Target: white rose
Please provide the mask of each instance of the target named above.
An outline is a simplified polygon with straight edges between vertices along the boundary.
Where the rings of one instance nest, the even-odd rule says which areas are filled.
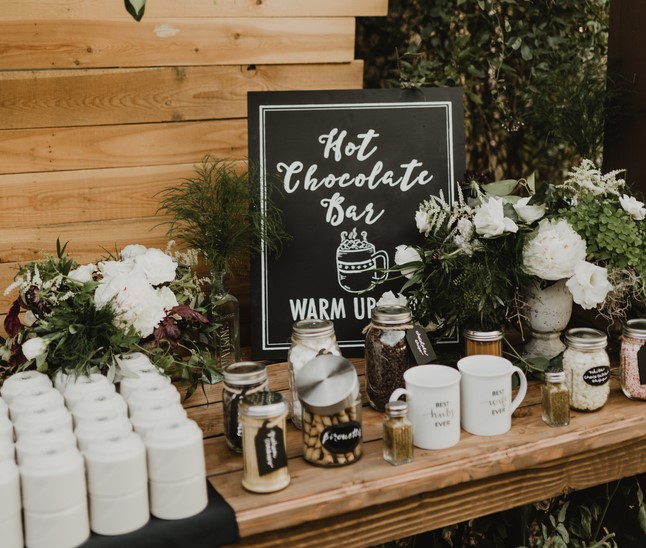
[[[624,194],[619,200],[622,208],[630,215],[632,219],[637,220],[643,220],[646,216],[646,208],[644,208],[644,203],[631,196]]]
[[[539,222],[538,227],[528,241],[524,245],[522,253],[524,270],[529,274],[545,280],[555,281],[573,276],[576,265],[586,259],[586,243],[574,230],[566,220],[552,220],[544,219]]]
[[[47,341],[40,337],[34,337],[29,339],[22,344],[22,351],[27,360],[31,360],[36,358],[41,355],[46,351],[47,347]]]
[[[145,253],[138,255],[134,257],[135,269],[144,273],[149,282],[153,285],[157,285],[174,280],[177,266],[177,262],[168,255],[159,249],[152,248],[147,249]]]
[[[530,198],[526,197],[519,200],[513,205],[514,209],[521,220],[526,223],[530,224],[542,218],[545,214],[546,210],[546,204],[532,205],[528,205]]]
[[[608,294],[613,288],[612,284],[608,281],[606,268],[601,267],[583,260],[575,266],[574,275],[565,283],[572,295],[574,301],[584,309],[590,309],[595,307],[603,302]]]
[[[392,305],[396,305],[407,306],[408,302],[406,297],[400,293],[396,296],[393,291],[388,291],[383,293],[380,299],[376,302],[376,306]]]
[[[80,266],[73,270],[69,272],[68,277],[81,283],[84,283],[92,280],[92,275],[97,269],[96,265],[92,264],[88,264],[86,265]]]
[[[132,259],[147,252],[147,248],[145,246],[138,244],[133,244],[124,247],[120,253],[121,258],[125,260]]]
[[[415,220],[417,228],[418,228],[419,232],[427,236],[431,228],[429,222],[429,217],[427,212],[420,209],[416,212],[415,216]]]
[[[418,252],[412,247],[404,245],[400,245],[396,247],[396,251],[394,259],[396,264],[400,266],[410,263],[421,262],[422,259]],[[402,269],[402,274],[410,280],[418,268],[414,266],[411,266],[406,268]]]
[[[489,238],[501,235],[505,232],[517,232],[518,228],[516,224],[510,219],[505,217],[503,209],[503,200],[499,198],[491,198],[477,207],[473,220],[476,233],[486,238]]]

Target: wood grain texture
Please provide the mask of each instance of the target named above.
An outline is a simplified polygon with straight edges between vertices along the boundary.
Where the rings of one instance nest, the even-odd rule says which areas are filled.
[[[212,483],[234,508],[243,537],[264,533],[261,538],[268,538],[267,531],[299,527],[293,531],[304,535],[311,530],[310,542],[318,533],[325,540],[327,528],[334,520],[347,538],[359,522],[351,517],[355,511],[361,519],[383,507],[397,523],[381,541],[412,533],[404,515],[397,517],[396,506],[404,502],[429,500],[432,518],[426,519],[419,531],[550,496],[568,488],[578,489],[646,470],[646,417],[641,403],[627,400],[613,381],[611,396],[605,407],[597,413],[574,413],[569,427],[550,429],[540,419],[540,407],[532,396],[512,422],[512,430],[503,436],[479,437],[464,432],[458,445],[443,451],[416,450],[415,462],[394,468],[382,460],[380,439],[368,439],[363,458],[352,466],[322,471],[295,457],[290,460],[292,484],[283,491],[260,497],[248,494],[240,486],[241,471],[232,471],[231,463],[223,463],[223,473],[209,467]],[[381,415],[364,407],[364,424],[373,429],[380,423]],[[482,486],[498,489],[492,506],[482,504],[490,495]],[[444,493],[453,501],[442,515]],[[375,543],[375,537],[365,537],[357,545]],[[527,483],[527,489],[519,489],[516,482]],[[211,465],[219,466],[217,460],[207,457]],[[281,538],[291,546],[294,539]],[[534,383],[531,391],[537,392],[538,386]],[[467,495],[474,501],[466,503]]]
[[[0,66],[4,69],[34,69],[112,67],[138,67],[204,65],[277,64],[351,62],[354,58],[355,19],[351,17],[254,18],[221,18],[205,20],[185,18],[158,19],[146,18],[137,24],[115,19],[22,21],[10,19],[2,23],[3,30],[0,36]]]
[[[224,17],[275,17],[326,16],[387,16],[388,0],[217,0],[190,0],[190,2],[179,2],[175,0],[156,0],[147,3],[144,18],[172,17],[197,18]],[[111,0],[44,0],[3,0],[0,21],[10,19],[103,19],[107,18],[128,21],[135,25],[134,21],[126,12],[122,2],[116,2]]]
[[[32,129],[0,131],[0,174],[91,169],[136,166],[199,163],[207,153],[219,158],[242,159],[247,158],[247,119],[231,119],[199,122],[187,122],[152,124],[136,124],[109,126],[95,126],[84,128]]]
[[[319,89],[361,89],[363,79],[363,62],[356,61],[351,63],[306,65],[266,65],[171,67],[128,69],[94,69],[27,71],[0,71],[0,118],[3,129],[14,129],[125,124],[235,118],[247,117],[247,92]]]

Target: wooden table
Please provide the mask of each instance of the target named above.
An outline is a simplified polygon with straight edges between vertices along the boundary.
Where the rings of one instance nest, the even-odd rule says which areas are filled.
[[[235,510],[243,546],[368,546],[418,533],[646,471],[646,402],[632,401],[623,396],[617,382],[613,379],[609,401],[601,410],[591,413],[573,412],[569,427],[549,428],[541,420],[539,383],[531,382],[527,397],[514,415],[511,431],[502,436],[480,437],[462,432],[460,443],[450,449],[435,451],[416,449],[413,463],[395,467],[382,459],[381,414],[363,405],[363,458],[353,465],[337,468],[319,468],[304,462],[299,431],[289,425],[287,436],[291,483],[284,491],[263,495],[247,493],[241,486],[242,458],[227,449],[222,434],[221,386],[217,385],[193,396],[186,405],[190,414],[204,429],[207,472],[210,481]],[[271,390],[286,392],[287,388],[287,368],[285,363],[268,366]],[[363,360],[353,360],[359,373],[363,374]]]

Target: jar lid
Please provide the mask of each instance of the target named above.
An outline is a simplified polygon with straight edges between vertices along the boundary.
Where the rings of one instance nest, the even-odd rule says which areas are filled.
[[[592,328],[581,327],[579,328],[572,328],[566,331],[564,338],[566,344],[570,347],[581,350],[591,350],[604,349],[607,345],[607,336],[602,332]]]
[[[353,365],[346,359],[340,356],[327,354],[321,355],[306,363],[296,376],[296,388],[299,399],[304,407],[311,412],[322,415],[332,415],[353,405],[359,394],[359,385],[357,373]]]
[[[565,370],[557,368],[547,369],[545,372],[545,381],[553,383],[560,383],[565,381]]]
[[[396,400],[394,401],[390,401],[385,404],[385,411],[389,416],[394,417],[399,417],[406,416],[408,409],[408,405],[406,401],[400,400]]]
[[[239,405],[239,411],[240,415],[255,418],[274,418],[287,413],[288,409],[287,402],[283,396],[277,392],[261,391],[246,395],[242,399]]]
[[[249,385],[264,382],[267,378],[267,373],[264,363],[253,361],[243,361],[241,362],[235,362],[226,366],[223,370],[223,378],[226,383],[238,385]]]
[[[378,323],[386,325],[391,325],[408,323],[412,321],[412,315],[411,311],[408,307],[401,305],[380,305],[373,308],[371,316],[372,320]]]
[[[330,337],[335,334],[333,321],[328,320],[314,319],[307,319],[303,320],[299,320],[293,324],[292,331],[293,336],[300,339],[309,338],[317,338],[329,336]]]
[[[482,342],[489,342],[501,340],[503,336],[502,330],[481,331],[469,329],[466,329],[462,332],[465,338],[473,341]]]
[[[633,338],[642,339],[646,339],[646,319],[631,319],[626,322],[623,328],[623,335]]]

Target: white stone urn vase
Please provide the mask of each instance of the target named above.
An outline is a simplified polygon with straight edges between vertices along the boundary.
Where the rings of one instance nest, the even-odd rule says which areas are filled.
[[[526,288],[525,299],[527,306],[526,313],[529,321],[531,333],[531,340],[524,346],[524,357],[544,357],[550,359],[561,353],[566,348],[560,338],[562,332],[567,326],[571,316],[573,303],[572,295],[565,285],[566,280],[562,279],[542,288],[539,282],[533,282]]]

